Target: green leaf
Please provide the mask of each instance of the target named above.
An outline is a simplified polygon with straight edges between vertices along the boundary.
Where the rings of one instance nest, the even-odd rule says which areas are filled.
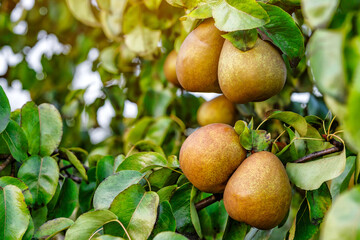
[[[288,56],[295,67],[301,59],[305,55],[304,38],[301,31],[297,25],[292,17],[286,12],[279,7],[272,5],[267,4],[259,3],[267,12],[270,17],[270,22],[260,28],[261,31],[265,33],[278,48],[280,48],[283,53]]]
[[[143,117],[145,118],[142,118],[138,121],[131,127],[130,126],[129,131],[125,138],[127,150],[126,152],[128,152],[130,147],[139,141],[143,139],[143,137],[145,134],[145,132],[149,126],[154,120],[152,118],[148,117]]]
[[[178,189],[176,191],[171,198],[170,201],[176,221],[177,230],[181,233],[194,233],[196,232],[191,219],[191,197],[192,187],[193,187],[191,183],[187,183],[183,185]]]
[[[319,230],[319,225],[314,225],[310,222],[309,207],[306,200],[304,199],[296,216],[296,226],[294,240],[312,239],[312,238]]]
[[[40,150],[40,125],[39,110],[35,103],[33,102],[28,102],[22,107],[21,112],[21,126],[28,140],[28,145],[29,147],[28,151],[30,155],[38,155]]]
[[[343,192],[348,188],[350,181],[355,169],[355,164],[356,158],[355,156],[351,156],[346,159],[346,164],[344,172],[339,176],[331,181],[331,185],[330,190],[332,198],[334,198],[338,196],[339,194]]]
[[[113,201],[111,205],[109,210],[116,214],[118,217],[119,221],[123,223],[125,227],[128,226],[133,214],[140,202],[144,196],[145,192],[144,188],[139,184],[134,184],[117,195]],[[105,233],[108,234],[118,236],[125,236],[125,233],[123,229],[119,224],[115,223],[110,223],[106,225],[105,224],[104,229]]]
[[[65,240],[88,240],[92,235],[95,231],[107,223],[114,221],[117,221],[117,218],[115,214],[108,210],[95,210],[97,211],[93,211],[85,213],[79,216],[75,222],[67,231],[65,236]]]
[[[144,0],[144,3],[146,7],[150,10],[157,10],[159,7],[162,1],[163,0]]]
[[[168,117],[161,117],[163,118],[158,118],[155,123],[152,124],[149,128],[145,137],[145,140],[149,140],[153,141],[156,145],[162,145],[168,132],[169,132],[173,120]]]
[[[191,9],[195,7],[198,4],[199,0],[166,0],[167,3],[175,7]]]
[[[331,240],[344,239],[358,239],[360,235],[360,224],[359,226],[360,218],[360,190],[359,185],[351,190],[341,195],[335,200],[327,214],[324,220],[321,231],[321,239]]]
[[[341,153],[333,154],[329,156],[316,160],[304,163],[287,163],[286,170],[291,182],[292,182],[298,187],[305,190],[314,190],[319,188],[324,182],[337,177],[344,171],[346,163],[346,159],[345,146],[344,149]]]
[[[132,151],[127,154],[129,155],[137,152],[156,152],[164,156],[165,156],[165,154],[162,148],[156,144],[155,144],[153,140],[141,140],[137,142],[134,144],[131,150]]]
[[[304,117],[296,113],[288,111],[275,111],[275,112],[271,114],[268,118],[269,119],[277,119],[293,127],[300,135],[301,136],[305,136],[307,132],[308,125]]]
[[[312,191],[307,191],[306,195],[306,199],[307,199],[310,211],[310,219],[312,224],[317,225],[321,223],[324,217],[330,206],[332,201],[330,192],[326,183],[323,183],[320,187],[319,189]]]
[[[114,157],[110,156],[105,156],[99,161],[96,167],[96,174],[97,182],[99,183],[103,181],[104,179],[113,174],[116,172],[114,168],[115,166],[115,161]]]
[[[40,156],[50,156],[59,145],[62,137],[62,131],[63,125],[60,113],[58,111],[53,105],[45,103],[39,105],[40,123]]]
[[[118,72],[118,69],[116,65],[116,58],[119,50],[118,46],[113,45],[103,49],[100,54],[100,60],[102,64],[101,66],[107,71],[110,73],[115,74],[119,73]],[[120,26],[121,26],[121,24],[117,24]]]
[[[212,10],[210,4],[207,3],[199,5],[188,14],[185,16],[197,19],[204,19],[212,17]]]
[[[171,102],[173,98],[173,94],[169,91],[164,90],[160,91],[156,91],[152,89],[149,89],[145,94],[142,101],[143,101],[143,105],[144,109],[146,115],[149,115],[154,117],[158,117],[166,115],[166,111]]]
[[[175,217],[174,217],[170,203],[168,201],[164,201],[160,203],[159,208],[158,218],[155,225],[154,229],[151,235],[153,237],[157,235],[158,233],[166,231],[170,231],[175,232],[176,228],[176,224]]]
[[[166,168],[163,168],[156,170],[149,175],[148,180],[153,188],[161,189],[163,187],[175,184],[180,174],[173,171],[173,170]]]
[[[134,28],[133,27],[132,31],[125,35],[125,43],[128,48],[141,56],[145,56],[150,54],[154,52],[158,47],[158,43],[160,40],[161,35],[161,31],[157,30],[153,30],[144,26],[140,24],[139,24]]]
[[[144,172],[148,170],[156,167],[165,166],[167,165],[167,161],[161,154],[153,152],[150,152],[146,153],[137,153],[132,155],[128,157],[121,163],[116,171],[118,172],[124,170],[135,170],[140,172]]]
[[[21,191],[17,186],[9,185],[4,188],[0,187],[0,239],[19,240],[23,237],[28,227],[30,219],[30,214],[26,204],[25,203],[24,197]]]
[[[12,120],[11,119],[6,128],[1,134],[0,136],[2,136],[15,160],[22,162],[27,158],[28,142],[26,136],[24,132],[21,128],[15,121]]]
[[[23,236],[22,240],[32,240],[34,235],[35,227],[34,229],[34,224],[32,218],[30,218],[30,221],[27,229],[24,235]]]
[[[66,218],[58,218],[56,219],[55,219],[48,221],[41,226],[36,232],[34,236],[35,237],[39,239],[50,239],[58,233],[59,233],[67,229],[74,224],[73,220]]]
[[[309,0],[302,0],[301,2],[302,12],[304,16],[307,23],[313,28],[325,27],[328,25],[336,11],[339,3],[341,1],[337,0],[319,0],[315,1]]]
[[[92,11],[90,1],[86,0],[66,0],[67,6],[68,4],[69,9],[75,18],[85,24],[94,27],[99,27],[100,25],[97,20]]]
[[[67,155],[68,159],[71,163],[78,171],[83,179],[86,181],[88,180],[87,174],[85,169],[81,162],[78,159],[75,154],[74,154],[70,151],[69,150],[64,148],[60,148],[59,150]]]
[[[3,188],[8,185],[13,185],[19,188],[22,192],[25,198],[25,201],[27,205],[32,205],[33,203],[33,198],[31,194],[28,186],[22,181],[20,179],[8,176],[5,176],[0,178],[0,187],[4,187]]]
[[[218,29],[222,31],[229,32],[241,30],[246,30],[260,27],[269,22],[269,17],[264,9],[254,0],[244,0],[240,1],[234,0],[217,0],[212,6],[212,13],[215,20],[215,25]]]
[[[96,169],[95,167],[88,169],[89,184],[84,181],[81,182],[79,190],[79,206],[82,213],[89,211],[92,207],[93,196],[96,188],[97,187],[96,178]]]
[[[248,225],[244,223],[238,222],[234,220],[229,217],[227,221],[226,227],[223,239],[235,240],[238,239],[244,239],[248,231]]]
[[[189,239],[177,233],[171,232],[167,231],[169,232],[162,232],[157,235],[156,236],[153,240],[187,240]]]
[[[172,185],[170,186],[164,187],[162,188],[157,192],[159,196],[160,202],[166,201],[170,201],[171,198],[173,194],[176,190],[177,186],[176,185]]]
[[[124,240],[124,238],[116,237],[109,235],[103,235],[93,238],[95,240]]]
[[[342,31],[330,30],[318,30],[311,37],[307,46],[306,54],[310,71],[309,71],[313,80],[321,93],[325,94],[343,103],[346,95],[345,86],[346,77],[345,76],[343,49],[344,41],[344,34]]]
[[[4,131],[8,124],[10,120],[10,114],[11,110],[9,101],[2,87],[0,85],[0,133]]]
[[[253,29],[249,30],[241,30],[233,32],[228,33],[221,36],[228,40],[237,48],[242,51],[246,51],[252,49],[255,45],[256,42],[258,38],[258,33],[256,29]]]
[[[198,190],[197,190],[193,185],[190,197],[190,209],[191,221],[194,227],[196,232],[200,238],[203,238],[202,229],[201,230],[200,220],[197,211],[195,207],[195,203],[193,203],[197,200],[201,200],[199,199],[199,195],[200,191]]]
[[[46,222],[48,213],[48,209],[47,206],[43,206],[41,207],[36,209],[32,209],[31,214],[33,221],[33,222],[35,229],[37,229]]]
[[[59,174],[59,169],[56,161],[52,158],[47,156],[42,158],[38,156],[32,156],[28,158],[20,168],[18,172],[18,176],[29,188],[32,195],[34,199],[35,204],[40,205],[49,203],[55,193],[58,184]]]
[[[71,216],[73,213],[78,204],[79,192],[77,184],[72,180],[70,178],[66,178],[61,188],[60,194],[56,205],[54,209],[54,213],[53,214],[54,218],[58,218],[63,217],[67,218]]]
[[[130,170],[125,170],[110,176],[100,183],[94,194],[93,204],[95,209],[108,209],[113,201],[117,195],[132,185],[137,183],[143,178],[143,174],[139,172]]]

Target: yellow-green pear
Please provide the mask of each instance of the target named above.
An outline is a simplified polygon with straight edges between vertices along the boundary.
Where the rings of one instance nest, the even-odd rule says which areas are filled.
[[[218,63],[220,54],[224,40],[221,36],[222,32],[215,27],[213,19],[208,19],[203,22],[186,37],[179,50],[176,65],[176,73],[181,86],[186,90],[196,92],[221,92],[218,82]]]
[[[197,120],[199,124],[199,125],[203,126],[214,123],[223,123],[227,124],[232,125],[235,123],[236,119],[236,109],[234,104],[225,97],[226,96],[221,95],[207,102],[204,102],[199,108],[197,114]]]
[[[287,174],[283,165],[279,159],[273,154],[266,151],[261,151],[253,154],[244,160],[228,181],[224,193],[224,202],[225,208],[231,218],[248,224],[259,229],[270,229],[280,224],[287,214],[291,201],[291,188]]]
[[[280,54],[271,44],[259,39],[258,39],[254,47],[246,52],[242,51],[233,46],[233,44],[227,40],[224,43],[219,60],[218,71],[219,84],[224,95],[231,101],[235,103],[243,103],[263,101],[279,93],[282,89],[285,83],[287,73],[285,64]]]
[[[239,137],[235,131],[234,128],[227,124],[215,123],[200,128],[191,134],[184,142],[181,148],[179,157],[180,167],[187,178],[195,187],[204,192],[215,193],[219,193],[224,191],[226,183],[231,175],[245,158],[246,156],[246,152],[239,142]]]
[[[164,73],[167,80],[173,84],[178,87],[181,87],[176,75],[176,66],[177,52],[174,50],[172,50],[166,58],[166,59],[164,63]]]

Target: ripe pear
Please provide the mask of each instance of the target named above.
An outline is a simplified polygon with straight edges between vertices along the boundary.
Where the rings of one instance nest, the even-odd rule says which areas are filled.
[[[235,131],[230,125],[219,123],[215,123],[200,128],[191,134],[184,142],[181,148],[179,157],[180,167],[187,178],[195,187],[204,192],[215,193],[219,193],[224,191],[226,183],[231,175],[245,158],[246,156],[246,152],[239,142],[239,137]]]
[[[197,92],[221,92],[218,82],[218,74],[217,74],[219,58],[224,40],[221,36],[222,32],[215,27],[213,19],[208,19],[203,22],[186,37],[179,50],[176,65],[176,74],[181,85],[185,90]]]
[[[232,125],[235,123],[236,117],[236,109],[234,104],[228,100],[225,96],[222,95],[202,104],[198,110],[197,115],[197,120],[200,125],[203,126],[213,123],[223,123],[227,124]]]
[[[219,84],[224,95],[231,101],[235,103],[243,103],[263,101],[279,93],[285,84],[287,71],[284,61],[279,53],[271,44],[259,39],[258,39],[254,47],[249,50],[244,52],[234,47],[232,43],[226,40],[224,43],[219,60],[218,71]]]
[[[253,154],[244,160],[228,181],[224,193],[224,202],[225,208],[231,218],[248,224],[259,229],[270,229],[280,224],[286,215],[289,209],[291,201],[291,188],[287,174],[284,167],[279,159],[273,154],[266,151],[262,151]]]
[[[166,58],[164,65],[164,73],[167,80],[173,84],[178,87],[181,87],[176,75],[176,66],[177,52],[174,50],[172,50]]]

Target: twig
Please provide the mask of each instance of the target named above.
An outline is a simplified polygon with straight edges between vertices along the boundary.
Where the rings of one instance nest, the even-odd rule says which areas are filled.
[[[223,194],[222,193],[220,194],[215,194],[204,199],[196,203],[195,206],[196,210],[198,211],[216,202],[221,200],[223,198]]]
[[[13,161],[13,157],[10,155],[8,155],[5,161],[6,162],[3,162],[0,166],[0,172],[4,169]]]
[[[330,139],[329,142],[335,147],[330,148],[320,151],[314,152],[295,161],[293,162],[296,163],[302,163],[310,161],[320,157],[334,153],[339,152],[343,150],[344,146],[341,142],[337,141],[334,139]]]
[[[60,168],[60,172],[70,168],[74,166],[71,164],[70,165],[66,165],[66,166]]]
[[[64,170],[67,176],[68,177],[74,181],[75,182],[79,184],[81,184],[82,180],[82,179],[76,176],[72,175],[66,170]]]

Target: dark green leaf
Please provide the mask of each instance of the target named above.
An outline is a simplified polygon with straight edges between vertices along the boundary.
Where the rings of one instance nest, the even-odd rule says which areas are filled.
[[[74,224],[73,220],[66,218],[58,218],[49,221],[43,224],[36,232],[34,236],[35,237],[41,239],[50,239],[58,233],[69,228],[70,226]]]
[[[173,98],[171,92],[162,90],[163,91],[156,91],[151,89],[145,93],[143,100],[145,114],[148,115],[155,117],[159,117],[165,115],[167,109]]]
[[[0,178],[0,187],[4,187],[8,185],[13,185],[19,188],[22,192],[25,198],[25,201],[27,205],[32,205],[33,203],[33,198],[31,194],[28,186],[22,181],[20,179],[8,176],[5,176]]]
[[[153,173],[152,172],[148,178],[149,183],[150,181],[151,186],[156,188],[159,189],[160,189],[166,186],[175,184],[179,176],[179,173],[177,173],[167,168],[162,168],[157,170],[156,169]]]
[[[45,206],[35,209],[33,209],[31,213],[33,221],[33,222],[35,229],[38,229],[41,225],[45,223],[47,219],[48,210],[47,206]]]
[[[60,151],[65,153],[67,155],[68,159],[71,163],[71,164],[75,166],[76,170],[77,169],[81,176],[86,182],[88,179],[85,168],[84,167],[80,161],[76,156],[76,155],[72,153],[72,152],[67,149],[63,148],[60,148]]]
[[[166,136],[170,129],[172,121],[173,120],[168,117],[157,118],[156,122],[151,125],[148,130],[145,137],[145,140],[149,140],[153,141],[156,145],[161,146],[164,141]]]
[[[346,162],[346,166],[344,172],[339,176],[331,181],[331,185],[330,189],[331,195],[333,199],[348,188],[352,175],[354,174],[356,157],[355,156],[351,156],[347,158]]]
[[[176,230],[176,226],[175,217],[174,217],[170,203],[168,201],[164,201],[160,203],[159,208],[158,218],[157,219],[156,224],[153,231],[151,235],[153,237],[157,235],[158,233],[166,231],[170,231],[174,232]]]
[[[34,235],[35,227],[34,229],[34,224],[32,218],[30,218],[30,221],[27,229],[22,239],[23,240],[32,240]]]
[[[310,210],[310,219],[312,224],[317,225],[321,223],[324,217],[330,206],[332,201],[330,192],[326,183],[323,183],[319,189],[311,191],[307,191],[306,196],[306,198],[308,202]]]
[[[21,126],[28,140],[28,144],[29,148],[28,151],[30,155],[38,155],[40,150],[40,125],[39,110],[35,103],[33,102],[28,102],[22,107],[21,112]]]
[[[115,161],[114,157],[110,156],[105,156],[99,161],[96,167],[96,175],[97,181],[98,183],[102,182],[105,178],[115,173],[114,164],[115,164],[114,161]]]
[[[65,240],[88,240],[97,229],[101,227],[107,223],[114,221],[117,221],[117,218],[115,214],[108,210],[95,210],[97,211],[93,211],[85,213],[78,217],[74,224],[68,229],[65,236]]]
[[[53,105],[44,103],[39,105],[40,123],[40,155],[43,156],[51,155],[54,151],[59,145],[62,137],[63,129],[63,125],[60,113],[58,111]]]
[[[6,143],[11,153],[11,154],[17,161],[22,162],[27,158],[28,142],[26,136],[24,132],[21,128],[15,121],[12,120],[11,119],[6,128],[1,134],[0,136],[2,136]]]
[[[4,131],[8,124],[10,120],[10,114],[11,110],[10,106],[9,101],[2,87],[0,85],[0,133]]]
[[[25,233],[28,227],[30,219],[30,214],[28,209],[25,203],[24,197],[21,191],[17,186],[9,185],[4,188],[0,187],[0,239],[21,239]]]
[[[297,25],[291,16],[286,12],[279,7],[272,5],[267,4],[259,3],[267,12],[270,18],[270,22],[260,28],[261,31],[265,33],[278,48],[280,48],[283,53],[288,56],[293,66],[296,66],[304,55],[305,54],[304,39],[302,33]]]
[[[193,187],[191,183],[187,183],[183,185],[178,189],[176,191],[171,198],[170,201],[176,221],[177,230],[181,233],[194,233],[196,232],[191,219],[191,210],[190,212],[191,204],[191,197],[192,187]]]
[[[304,199],[296,216],[296,228],[295,233],[294,240],[299,240],[310,239],[317,233],[319,229],[319,225],[313,225],[310,220],[309,209],[306,199]]]
[[[248,225],[247,225],[244,223],[238,222],[234,220],[229,217],[227,221],[226,227],[223,239],[235,240],[240,239],[238,240],[244,239],[247,233],[248,229]]]
[[[70,178],[66,178],[61,188],[60,194],[58,200],[53,213],[54,218],[58,218],[63,217],[67,218],[71,216],[78,204],[79,192],[77,184],[72,180]]]
[[[159,196],[160,202],[165,201],[170,201],[171,198],[177,187],[176,185],[172,185],[170,186],[169,186],[162,188],[157,192]]]
[[[305,136],[307,132],[307,123],[305,119],[305,118],[300,115],[293,112],[287,111],[276,111],[269,116],[268,119],[277,119],[293,127],[300,135],[301,136]]]
[[[132,185],[137,183],[143,178],[143,174],[139,172],[130,170],[125,170],[110,176],[100,183],[94,194],[93,204],[95,209],[108,209],[113,201],[117,195]]]
[[[20,168],[18,173],[18,177],[28,186],[36,204],[38,205],[45,204],[49,203],[55,193],[58,184],[59,174],[59,169],[57,163],[54,159],[50,157],[45,157],[33,156],[28,158]]]
[[[223,37],[229,41],[237,48],[242,51],[246,51],[251,49],[254,47],[258,37],[258,33],[256,29],[252,29],[250,30],[243,30],[232,32],[222,35],[222,37]]]

